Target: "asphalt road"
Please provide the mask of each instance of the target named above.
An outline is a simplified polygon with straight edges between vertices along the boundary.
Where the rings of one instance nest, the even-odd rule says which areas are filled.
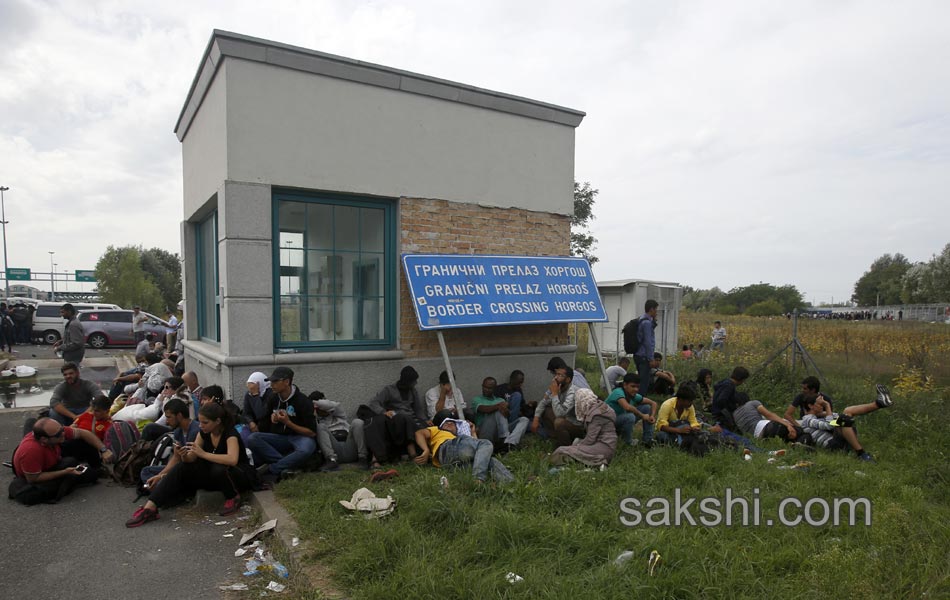
[[[134,489],[122,487],[104,478],[96,485],[76,490],[58,504],[27,507],[5,498],[0,499],[0,596],[8,600],[66,597],[80,599],[105,598],[182,599],[223,597],[218,585],[242,582],[243,562],[233,556],[242,532],[232,528],[251,526],[250,508],[227,518],[189,505],[161,512],[161,519],[134,530],[123,526],[137,505],[133,503]],[[0,409],[0,457],[8,461],[20,439],[23,420],[36,409]],[[4,497],[12,476],[12,470],[0,466],[0,483]]]

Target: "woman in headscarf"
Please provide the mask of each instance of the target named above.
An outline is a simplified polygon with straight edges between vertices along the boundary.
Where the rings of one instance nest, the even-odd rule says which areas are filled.
[[[615,422],[617,413],[588,389],[578,389],[575,396],[575,412],[577,419],[586,427],[586,436],[582,439],[575,439],[573,445],[558,447],[551,456],[551,462],[556,465],[561,465],[573,459],[588,466],[595,467],[609,464],[615,454],[617,445],[617,436]]]
[[[267,406],[266,395],[270,393],[270,383],[263,372],[253,372],[249,377],[246,384],[248,389],[243,402],[243,415],[251,432],[268,431],[271,421]]]

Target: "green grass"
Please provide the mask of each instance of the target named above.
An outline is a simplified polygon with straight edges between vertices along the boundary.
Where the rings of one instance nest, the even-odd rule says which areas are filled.
[[[328,565],[336,583],[354,598],[631,598],[728,598],[799,597],[937,598],[949,596],[950,479],[945,402],[929,394],[897,398],[894,408],[859,418],[859,437],[880,462],[867,465],[844,453],[791,453],[777,464],[792,464],[801,458],[815,463],[807,472],[778,469],[761,454],[746,462],[735,452],[717,451],[698,459],[671,448],[638,449],[622,446],[612,465],[602,473],[570,468],[551,476],[544,455],[551,449],[536,438],[503,459],[518,479],[512,485],[477,489],[467,472],[399,464],[400,478],[377,484],[366,484],[367,472],[347,471],[331,475],[307,474],[277,486],[278,495],[298,521],[311,550],[308,559]],[[765,517],[773,517],[782,498],[868,497],[872,504],[872,526],[810,526],[626,527],[620,523],[622,498],[672,497],[678,487],[684,496],[721,498],[729,487],[735,495],[751,499],[756,488]],[[353,517],[338,503],[362,485],[397,500],[397,512],[378,521]],[[760,375],[748,386],[752,397],[788,398],[789,376],[778,368]],[[858,376],[836,381],[837,407],[869,400],[870,382]],[[653,577],[648,574],[647,558],[655,548],[665,559]],[[632,550],[636,557],[621,568],[610,562],[624,550]],[[509,570],[525,578],[512,586],[504,578]],[[444,472],[450,479],[450,489],[443,492],[438,479]],[[778,442],[761,444],[770,449],[782,447]],[[775,410],[780,402],[766,402]]]

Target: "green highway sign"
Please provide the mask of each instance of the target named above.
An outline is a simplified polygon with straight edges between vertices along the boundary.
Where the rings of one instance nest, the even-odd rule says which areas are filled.
[[[6,268],[6,278],[9,280],[27,281],[31,280],[31,270],[28,268]]]
[[[95,272],[94,270],[75,270],[75,277],[77,282],[96,282]]]

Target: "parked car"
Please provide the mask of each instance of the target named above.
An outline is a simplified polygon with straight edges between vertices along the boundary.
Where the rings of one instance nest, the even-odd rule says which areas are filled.
[[[61,339],[63,334],[65,322],[61,315],[60,309],[66,302],[39,302],[36,306],[36,311],[33,316],[33,337],[42,339],[48,344],[52,344]],[[121,309],[117,304],[95,303],[83,303],[75,302],[71,303],[76,311],[111,309]]]
[[[86,336],[86,343],[90,346],[97,349],[112,345],[132,345],[136,344],[132,331],[133,310],[109,309],[107,310],[85,310],[78,313],[78,318],[82,325]],[[158,339],[164,340],[165,328],[170,326],[165,320],[143,311],[148,318],[144,328],[146,333],[151,332],[155,333]]]

